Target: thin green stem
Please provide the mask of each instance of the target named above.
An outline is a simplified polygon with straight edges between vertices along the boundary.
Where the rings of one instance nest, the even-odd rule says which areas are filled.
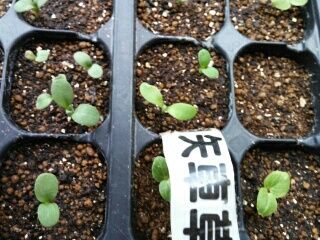
[[[70,117],[72,116],[75,110],[73,106],[73,104],[72,104],[68,106],[69,107],[65,109],[67,115]]]
[[[167,113],[168,106],[164,104],[163,106],[160,106],[161,110],[166,113]]]

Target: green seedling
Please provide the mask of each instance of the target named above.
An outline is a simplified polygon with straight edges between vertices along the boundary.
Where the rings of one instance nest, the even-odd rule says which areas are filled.
[[[171,191],[170,188],[170,182],[169,173],[165,158],[161,156],[158,156],[153,159],[152,170],[152,175],[155,180],[155,181],[159,182],[159,192],[162,198],[167,201],[170,202]]]
[[[257,198],[257,210],[259,215],[263,217],[267,217],[270,216],[277,211],[277,198],[281,198],[287,195],[288,192],[290,188],[290,177],[288,173],[287,172],[277,171],[273,171],[265,178],[263,187],[259,189],[259,192]]]
[[[308,0],[271,0],[272,4],[272,6],[280,10],[284,11],[289,9],[293,6],[303,6],[307,4]]]
[[[103,70],[101,66],[95,63],[93,63],[91,58],[87,53],[78,51],[78,52],[75,53],[73,57],[76,62],[77,63],[85,69],[86,69],[89,75],[93,78],[101,78],[103,74]]]
[[[100,119],[100,115],[96,107],[89,104],[80,104],[75,110],[73,105],[74,95],[72,87],[66,78],[65,74],[60,74],[52,80],[51,89],[51,94],[45,93],[41,94],[37,99],[36,104],[37,109],[41,110],[49,106],[53,100],[59,107],[64,109],[69,117],[78,124],[88,126],[88,127],[96,125]]]
[[[184,4],[188,3],[188,0],[176,0],[176,3],[179,4]]]
[[[35,55],[32,51],[28,50],[25,53],[25,58],[31,61],[40,62],[38,63],[43,63],[47,61],[49,57],[50,53],[50,50],[38,50],[37,48],[37,52]]]
[[[31,11],[32,12],[37,16],[38,16],[40,12],[40,8],[44,5],[45,5],[48,0],[18,0],[20,1],[16,2],[14,7],[15,11],[20,13],[23,12]]]
[[[219,71],[215,68],[212,65],[211,56],[209,51],[205,49],[201,49],[198,53],[199,69],[199,73],[204,75],[211,79],[217,79],[219,76]]]
[[[52,227],[58,223],[60,215],[60,211],[58,205],[54,201],[57,195],[58,191],[58,187],[59,183],[55,175],[51,173],[41,173],[37,178],[35,182],[34,188],[34,192],[37,199],[40,203],[38,207],[38,218],[42,226],[49,228]]]
[[[165,105],[162,94],[161,94],[160,90],[156,87],[147,83],[142,83],[140,86],[140,92],[143,98],[148,102],[155,105],[160,108],[163,112],[170,114],[173,117],[179,120],[183,121],[187,121],[192,119],[197,115],[198,109],[197,107],[189,104],[183,103],[176,103],[169,106]]]

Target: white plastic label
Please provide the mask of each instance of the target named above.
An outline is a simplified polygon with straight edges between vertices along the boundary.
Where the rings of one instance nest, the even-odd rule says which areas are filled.
[[[207,131],[191,132],[170,132],[162,133],[163,148],[170,175],[171,195],[171,231],[173,240],[240,240],[237,221],[236,199],[233,167],[226,143],[220,131],[216,129],[212,129]]]

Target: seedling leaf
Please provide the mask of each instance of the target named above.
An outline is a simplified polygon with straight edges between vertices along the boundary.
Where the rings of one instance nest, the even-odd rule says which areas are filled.
[[[264,183],[264,187],[268,189],[275,197],[276,198],[280,198],[285,196],[288,192],[290,188],[290,177],[288,173],[287,172],[277,171],[273,171],[265,178]]]
[[[92,60],[90,56],[87,53],[79,51],[75,53],[73,57],[76,62],[87,70],[92,66]]]
[[[34,190],[36,198],[41,202],[44,203],[48,203],[54,201],[55,198],[58,192],[58,184],[59,184],[57,179],[56,176],[51,173],[43,173],[38,176],[35,182]]]
[[[201,68],[207,68],[210,62],[211,58],[211,56],[208,50],[204,49],[201,49],[198,53],[198,59],[200,67]]]
[[[52,97],[53,99],[58,105],[59,106],[65,109],[69,107],[72,103],[74,98],[74,95],[73,90],[70,84],[67,80],[65,75],[64,74],[60,74],[52,80],[51,91]]]
[[[194,106],[189,104],[183,103],[176,103],[174,104],[173,104],[167,108],[167,112],[172,116],[177,119],[183,121],[187,121],[192,119],[196,116],[198,111],[197,107]]]
[[[160,182],[164,180],[168,180],[169,178],[169,173],[165,158],[161,156],[158,156],[153,159],[152,170],[152,175],[154,179],[158,182]]]
[[[159,187],[159,191],[162,198],[167,201],[170,202],[171,195],[170,180],[164,180],[160,182]]]
[[[260,216],[261,215],[263,217],[267,217],[271,215],[276,212],[277,208],[277,201],[275,197],[271,192],[270,194],[266,188],[260,188],[257,199],[257,210]]]
[[[36,109],[41,110],[47,107],[51,104],[52,100],[52,99],[51,95],[47,93],[42,93],[44,94],[39,95],[36,102]]]
[[[163,97],[159,89],[156,87],[147,83],[142,83],[140,86],[140,92],[143,98],[150,103],[151,103],[161,108],[164,106]]]
[[[80,104],[75,110],[71,117],[76,123],[90,127],[90,126],[94,126],[98,123],[100,119],[100,115],[96,107],[93,106],[89,104]]]
[[[36,6],[33,2],[32,0],[18,0],[20,1],[16,2],[14,7],[15,11],[19,13],[28,11],[36,8]]]
[[[285,11],[283,10],[288,10],[291,6],[290,1],[288,0],[272,0],[272,6],[280,10]]]
[[[50,50],[41,50],[37,51],[37,54],[35,60],[37,62],[46,62],[50,54]]]
[[[34,53],[32,51],[28,50],[24,53],[26,54],[24,55],[26,59],[30,60],[31,61],[35,61],[36,57]]]
[[[101,78],[103,74],[103,70],[101,66],[97,64],[94,64],[89,68],[88,73],[92,78]]]
[[[303,6],[307,4],[308,0],[290,0],[290,3],[295,6]]]
[[[37,4],[38,8],[42,7],[48,0],[35,0],[33,1]]]
[[[179,4],[183,4],[187,3],[188,0],[176,0],[176,3]]]
[[[58,205],[55,203],[43,203],[39,205],[38,210],[38,218],[40,222],[43,226],[48,228],[52,227],[58,223],[60,215],[60,211]]]
[[[201,69],[201,72],[209,78],[212,79],[217,79],[219,76],[219,72],[216,68],[212,67],[207,67],[209,68]]]

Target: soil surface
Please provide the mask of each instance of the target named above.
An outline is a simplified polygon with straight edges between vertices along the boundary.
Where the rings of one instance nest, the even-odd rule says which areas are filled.
[[[112,14],[112,0],[84,0],[80,1],[68,0],[56,0],[52,1],[48,1],[41,9],[41,12],[39,16],[37,16],[31,12],[27,12],[23,14],[24,19],[32,25],[42,28],[53,29],[73,30],[88,33],[93,33],[97,31],[103,24],[109,20]]]
[[[105,190],[107,175],[107,170],[104,162],[90,144],[76,144],[68,142],[57,143],[53,142],[41,143],[32,143],[15,144],[17,145],[9,151],[2,164],[0,171],[0,236],[1,240],[28,239],[32,240],[37,239],[53,240],[70,239],[81,239],[90,240],[95,239],[100,233],[104,223],[106,194]],[[55,202],[57,203],[60,209],[60,219],[58,224],[50,229],[42,228],[37,219],[37,208],[39,203],[35,197],[33,190],[36,177],[43,172],[50,172],[56,175],[59,181],[59,191]]]
[[[304,23],[302,13],[302,8],[294,7],[286,11],[281,11],[271,6],[271,1],[259,0],[235,0],[230,2],[231,6],[231,17],[236,29],[241,33],[254,40],[278,41],[282,41],[290,43],[296,43],[302,40],[304,36]]]
[[[199,39],[205,39],[219,31],[223,24],[224,20],[225,2],[222,0],[215,1],[207,0],[187,0],[187,2],[182,4],[177,4],[175,0],[160,0],[156,1],[144,0],[138,0],[138,16],[143,26],[155,33],[158,33],[166,35],[185,36],[190,36]]]
[[[155,143],[146,148],[141,154],[135,163],[133,175],[133,219],[135,238],[141,240],[160,240],[171,239],[170,234],[170,204],[162,199],[158,191],[159,185],[152,177],[151,173],[152,161],[154,157],[161,155],[163,156],[162,149],[162,144]]]
[[[297,150],[292,151],[288,150],[286,151],[272,152],[264,150],[256,149],[249,152],[246,156],[241,168],[242,174],[241,181],[244,199],[244,209],[247,228],[251,239],[268,240],[290,239],[294,240],[307,239],[319,240],[320,226],[319,222],[320,216],[320,191],[319,187],[320,177],[320,163],[319,156],[310,154]],[[259,217],[256,211],[256,198],[258,193],[258,189],[263,185],[263,180],[268,174],[275,170],[287,171],[291,176],[291,189],[286,197],[278,199],[278,211],[273,215],[267,218]]]
[[[5,16],[5,14],[9,8],[11,3],[11,0],[1,0],[0,3],[0,16],[1,18],[4,14]]]
[[[144,126],[157,133],[164,132],[170,130],[180,130],[206,128],[214,127],[218,128],[222,128],[226,122],[228,117],[228,99],[229,95],[228,78],[226,72],[226,65],[225,60],[216,53],[212,51],[211,53],[214,65],[219,70],[220,74],[219,79],[210,79],[203,75],[199,75],[199,67],[197,53],[202,48],[187,44],[183,45],[175,44],[160,44],[144,51],[137,59],[136,76],[136,113],[138,118]],[[182,102],[198,106],[198,113],[196,117],[190,121],[178,121],[169,115],[164,113],[159,109],[153,105],[147,103],[140,94],[139,87],[143,81],[156,86],[160,89],[168,106],[174,103]]]
[[[44,91],[50,92],[50,88],[53,76],[60,74],[65,74],[72,86],[75,94],[74,105],[75,107],[82,103],[88,103],[97,107],[104,120],[108,110],[110,75],[110,69],[108,60],[102,49],[88,42],[40,42],[31,42],[20,49],[15,60],[14,77],[12,87],[10,106],[10,114],[12,118],[19,126],[28,131],[36,132],[59,133],[83,133],[87,131],[91,131],[95,128],[90,128],[77,124],[68,118],[64,110],[53,103],[47,108],[43,110],[39,110],[35,109],[36,98]],[[101,79],[94,79],[89,76],[86,70],[74,62],[73,55],[77,51],[83,51],[87,53],[94,59],[93,61],[103,66],[104,74]],[[24,53],[27,49],[35,52],[38,47],[51,50],[49,58],[46,63],[38,63],[28,60],[24,57]]]
[[[245,127],[254,134],[265,137],[289,137],[293,138],[306,135],[312,131],[314,120],[314,116],[310,86],[311,84],[311,77],[310,73],[296,62],[283,57],[267,56],[261,53],[256,53],[239,57],[235,64],[236,98],[238,116]]]

